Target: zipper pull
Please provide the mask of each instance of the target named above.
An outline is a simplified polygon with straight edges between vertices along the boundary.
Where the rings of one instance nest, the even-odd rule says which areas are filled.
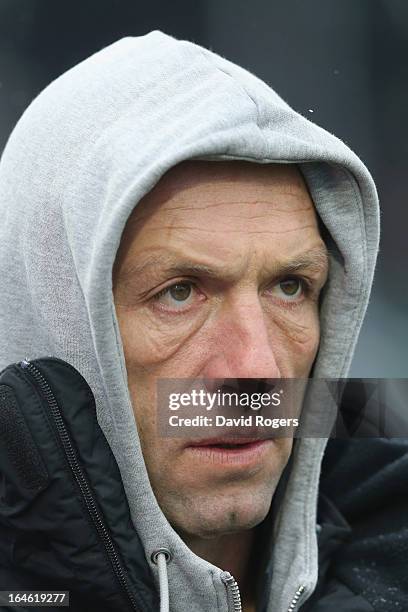
[[[241,598],[238,584],[233,576],[229,572],[225,571],[221,573],[221,581],[225,584],[227,592],[228,601],[230,612],[242,612]]]

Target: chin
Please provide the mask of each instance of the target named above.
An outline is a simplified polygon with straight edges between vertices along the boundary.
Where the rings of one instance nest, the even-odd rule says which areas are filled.
[[[245,531],[254,528],[264,520],[269,511],[272,497],[271,493],[254,495],[245,493],[238,496],[231,497],[226,495],[211,499],[211,496],[197,504],[190,504],[190,511],[184,516],[178,516],[173,525],[177,531],[185,533],[191,536],[207,539],[223,535]]]

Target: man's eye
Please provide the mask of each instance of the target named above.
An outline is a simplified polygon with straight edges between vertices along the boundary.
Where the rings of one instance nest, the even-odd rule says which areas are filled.
[[[193,287],[194,287],[193,283],[184,281],[186,282],[178,282],[162,290],[153,297],[154,300],[159,302],[164,306],[175,309],[184,307],[192,302]]]
[[[291,277],[289,278],[283,279],[273,287],[272,292],[279,297],[284,299],[287,301],[294,301],[299,298],[305,293],[305,289],[304,282],[299,278]]]

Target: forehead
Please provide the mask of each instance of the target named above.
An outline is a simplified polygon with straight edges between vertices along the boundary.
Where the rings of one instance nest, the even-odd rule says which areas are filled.
[[[140,219],[147,214],[153,216],[160,212],[160,215],[181,213],[187,208],[192,211],[204,210],[202,205],[206,204],[205,210],[226,203],[238,209],[240,205],[244,206],[243,212],[253,213],[247,207],[248,203],[268,205],[269,212],[275,199],[282,204],[286,203],[285,210],[294,210],[297,200],[313,209],[313,204],[301,173],[295,165],[261,164],[240,161],[224,162],[186,161],[173,168],[164,175],[158,183],[141,201],[135,210],[133,216]]]
[[[315,209],[302,175],[295,165],[257,164],[246,162],[217,162],[187,161],[171,169],[140,202],[129,219],[122,239],[129,254],[152,249],[179,247],[195,251],[214,250],[218,252],[237,251],[249,243],[254,243],[269,250],[298,248],[300,233],[304,242],[315,242],[319,234]]]

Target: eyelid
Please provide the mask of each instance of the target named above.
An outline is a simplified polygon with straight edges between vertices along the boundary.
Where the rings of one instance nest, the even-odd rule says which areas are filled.
[[[283,308],[290,309],[295,309],[303,304],[306,299],[314,299],[315,293],[317,297],[318,291],[312,279],[304,276],[293,274],[288,274],[277,279],[273,284],[268,287],[271,291],[280,285],[279,284],[286,280],[295,280],[299,282],[301,287],[301,292],[299,296],[291,297],[292,296],[281,297],[274,295],[274,300],[280,304]]]
[[[171,288],[176,285],[185,284],[191,286],[193,292],[199,291],[198,284],[190,279],[183,278],[185,279],[172,279],[172,282],[161,289],[159,291],[148,298],[148,302],[152,302],[156,304],[151,306],[159,312],[169,315],[176,316],[185,314],[194,309],[197,305],[197,296],[193,297],[192,302],[186,302],[183,307],[183,302],[180,302],[180,307],[172,307],[161,302],[160,303],[160,298],[167,294]]]
[[[197,288],[197,284],[191,280],[187,279],[183,279],[181,280],[176,280],[171,283],[160,290],[156,293],[152,295],[150,299],[157,299],[161,297],[167,293],[171,288],[177,285],[182,284],[190,285],[195,288]]]
[[[305,293],[310,292],[313,290],[315,283],[312,279],[302,275],[292,274],[286,274],[288,275],[283,275],[267,285],[266,289],[274,288],[284,281],[288,281],[293,280],[297,281],[301,284],[302,288]]]

